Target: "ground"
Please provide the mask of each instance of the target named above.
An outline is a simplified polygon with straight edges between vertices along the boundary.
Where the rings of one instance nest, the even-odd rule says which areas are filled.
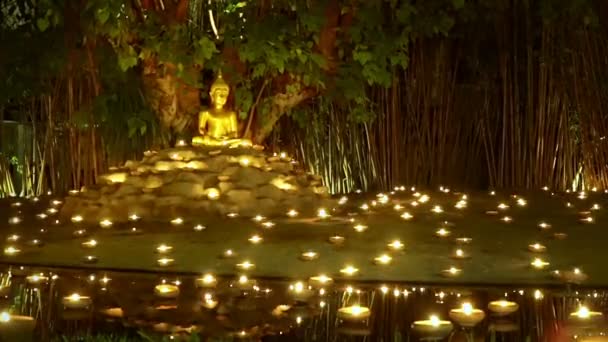
[[[356,195],[349,197],[349,201],[332,212],[330,219],[308,218],[269,218],[276,225],[268,229],[250,219],[215,217],[188,219],[181,225],[172,225],[168,216],[166,222],[145,222],[145,218],[136,223],[108,228],[89,227],[90,237],[75,237],[73,232],[80,227],[72,223],[53,224],[55,216],[40,220],[35,215],[49,208],[49,202],[61,197],[44,196],[37,203],[29,199],[5,199],[0,202],[1,234],[4,242],[12,234],[20,235],[18,243],[6,242],[4,247],[14,246],[22,250],[17,256],[1,255],[0,262],[9,265],[26,265],[201,274],[207,272],[229,276],[244,273],[234,267],[245,259],[255,264],[255,269],[245,272],[253,277],[303,279],[323,273],[336,279],[342,278],[360,282],[472,285],[549,286],[563,282],[550,275],[553,270],[571,270],[576,266],[590,277],[582,285],[597,287],[608,286],[608,276],[603,263],[608,253],[605,248],[608,239],[606,207],[608,195],[591,191],[581,200],[579,194],[553,194],[549,191],[516,194],[510,193],[470,193],[466,195],[466,208],[459,209],[454,206],[463,199],[463,193],[438,191],[416,193],[408,189],[388,195],[388,203],[382,203],[386,197]],[[402,252],[392,253],[393,259],[389,265],[374,265],[373,258],[387,252],[387,244],[397,238],[405,245]],[[156,247],[162,243],[172,246],[173,250],[168,257],[176,260],[172,266],[158,267]],[[462,275],[452,278],[442,276],[441,271],[452,266],[462,268]],[[461,248],[472,257],[461,262],[450,258],[456,248]],[[551,263],[544,270],[538,270],[529,265],[536,256]],[[341,276],[339,270],[348,265],[356,266],[360,271],[352,277]],[[320,258],[312,261],[300,261],[300,253],[309,250],[317,252]],[[345,237],[344,245],[338,248],[328,242],[328,238],[336,233]],[[547,253],[532,253],[526,248],[536,242],[546,245]],[[92,237],[100,243],[93,249],[82,248],[80,244]],[[449,229],[452,234],[445,238],[436,237],[435,232],[440,226]],[[459,246],[455,243],[455,237],[471,237],[471,244]],[[229,260],[219,257],[227,249],[233,250],[239,255]],[[84,255],[95,255],[99,261],[94,264],[82,263]],[[43,247],[29,247],[26,242],[37,238],[44,242]],[[247,240],[254,234],[260,235],[264,241],[255,245]],[[367,225],[366,231],[357,232],[353,228],[356,223]],[[410,221],[399,217],[405,210],[414,216]],[[128,234],[132,226],[144,231],[139,235]],[[18,225],[8,223],[14,216],[23,219]],[[197,223],[206,226],[204,230],[196,232],[193,228]],[[441,214],[431,210],[437,205],[444,209]],[[550,228],[540,229],[539,222],[550,224]],[[502,210],[496,207],[502,202],[510,207]],[[429,200],[423,204],[419,199],[428,194]],[[363,203],[369,204],[369,211],[360,208]],[[508,223],[502,220],[506,215],[513,219]],[[397,204],[404,206],[400,211],[393,208]],[[420,202],[415,208],[410,203],[416,200]],[[581,221],[592,216],[593,222]]]

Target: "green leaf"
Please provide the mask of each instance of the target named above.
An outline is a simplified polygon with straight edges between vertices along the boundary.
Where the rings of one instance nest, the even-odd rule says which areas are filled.
[[[126,55],[128,56],[120,56],[119,54],[118,58],[119,66],[122,71],[126,71],[132,67],[136,66],[138,61],[136,56]]]
[[[465,4],[465,0],[452,0],[452,3],[455,9],[459,9],[463,8]]]
[[[42,32],[43,32],[49,27],[50,23],[48,18],[46,17],[42,18],[38,18],[36,22],[38,29]]]
[[[110,13],[107,7],[103,7],[103,8],[98,9],[95,14],[96,19],[102,24],[105,24],[109,18]]]

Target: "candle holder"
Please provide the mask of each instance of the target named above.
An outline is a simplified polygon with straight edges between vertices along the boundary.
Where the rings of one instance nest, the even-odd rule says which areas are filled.
[[[472,305],[468,303],[464,303],[461,308],[454,309],[450,310],[449,315],[450,318],[461,326],[471,328],[475,326],[485,318],[485,312],[479,309],[475,309]]]
[[[426,340],[441,340],[445,338],[449,335],[453,328],[453,324],[449,321],[441,320],[436,316],[432,316],[427,320],[421,320],[415,321],[412,325],[412,330]]]
[[[488,308],[494,315],[499,316],[506,316],[511,314],[515,312],[519,309],[519,305],[515,302],[504,300],[496,300],[498,301],[493,301],[488,304]]]
[[[179,295],[179,287],[175,285],[171,284],[160,284],[155,286],[154,291],[155,295],[159,296],[158,297],[170,299],[175,298]]]
[[[74,310],[81,309],[85,309],[89,307],[92,303],[92,299],[90,297],[86,296],[82,296],[77,293],[62,298],[62,304],[65,308]]]
[[[343,307],[338,310],[338,317],[343,320],[346,321],[354,322],[366,320],[370,317],[371,313],[370,309],[368,307],[357,305],[353,305],[351,306]]]

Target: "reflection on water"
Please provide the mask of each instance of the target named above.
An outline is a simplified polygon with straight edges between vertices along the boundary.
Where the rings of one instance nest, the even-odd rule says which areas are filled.
[[[253,279],[244,276],[224,278],[213,275],[187,276],[106,272],[87,273],[83,270],[30,269],[13,267],[3,271],[0,281],[1,308],[0,321],[0,341],[48,340],[56,336],[110,333],[129,336],[136,340],[138,330],[150,335],[180,337],[196,334],[203,340],[352,341],[602,341],[606,327],[603,313],[607,308],[606,293],[601,291],[563,287],[549,289],[465,288],[446,288],[401,284],[341,283],[324,276],[288,281]]]

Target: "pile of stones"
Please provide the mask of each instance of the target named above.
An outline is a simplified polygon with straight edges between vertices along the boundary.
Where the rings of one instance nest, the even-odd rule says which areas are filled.
[[[127,161],[123,167],[111,169],[111,173],[102,176],[100,182],[94,187],[83,189],[78,193],[68,197],[60,213],[65,217],[81,216],[83,221],[92,223],[109,218],[114,222],[126,222],[131,214],[135,214],[145,219],[156,220],[166,220],[171,217],[197,218],[209,215],[226,215],[232,213],[247,217],[258,215],[269,217],[283,215],[292,210],[313,215],[319,207],[332,205],[327,190],[322,184],[320,177],[308,174],[295,168],[294,160],[281,155],[270,155],[259,149],[247,147],[236,148],[201,146],[184,146],[158,151],[146,152],[142,161]]]

